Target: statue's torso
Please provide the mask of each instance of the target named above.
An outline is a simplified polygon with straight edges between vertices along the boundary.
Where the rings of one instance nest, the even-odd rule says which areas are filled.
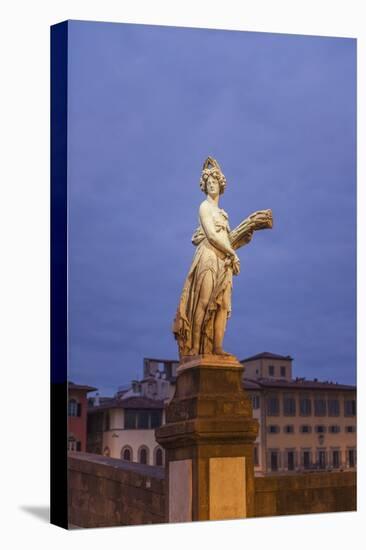
[[[220,239],[224,240],[227,246],[230,246],[229,236],[230,230],[228,218],[228,214],[224,210],[213,205],[207,202],[215,230]],[[226,254],[209,242],[199,218],[199,225],[192,238],[192,242],[201,249],[204,248],[208,251],[211,251],[217,257],[224,261]]]

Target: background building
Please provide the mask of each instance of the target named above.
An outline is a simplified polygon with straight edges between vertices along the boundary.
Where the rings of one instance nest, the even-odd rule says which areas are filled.
[[[88,407],[87,392],[96,391],[97,388],[85,385],[79,385],[69,382],[68,385],[68,450],[77,451],[86,451],[87,431],[87,411]]]
[[[140,381],[134,380],[129,388],[119,388],[114,398],[91,398],[88,419],[88,451],[125,460],[154,465],[164,465],[164,452],[155,440],[155,429],[165,422],[164,411],[164,406],[173,398],[178,361],[144,358],[144,378]]]
[[[259,420],[259,432],[254,451],[255,471],[257,475],[314,470],[342,470],[356,467],[356,387],[330,382],[321,382],[316,379],[292,378],[292,357],[265,352],[241,361],[245,368],[244,373],[243,384],[252,400],[253,416]]]
[[[259,432],[254,448],[255,472],[257,476],[271,474],[318,470],[335,470],[354,469],[356,465],[356,387],[302,378],[292,378],[292,357],[264,352],[241,361],[244,367],[243,384],[252,403],[254,416],[259,421]],[[154,429],[165,422],[164,407],[174,395],[176,372],[179,362],[173,360],[144,358],[144,378],[140,381],[134,380],[129,388],[120,388],[113,398],[91,398],[88,417],[88,451],[130,461],[159,465],[164,463],[163,451],[155,441]]]

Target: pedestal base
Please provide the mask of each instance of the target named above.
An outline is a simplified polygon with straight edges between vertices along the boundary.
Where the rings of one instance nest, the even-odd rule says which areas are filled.
[[[182,360],[177,372],[177,382],[175,394],[166,411],[166,424],[156,430],[156,439],[166,452],[167,496],[167,516],[171,522],[180,521],[219,519],[232,519],[252,516],[254,512],[254,488],[253,445],[258,429],[257,421],[252,418],[251,404],[242,387],[242,379],[243,367],[234,356],[206,355],[186,358]]]

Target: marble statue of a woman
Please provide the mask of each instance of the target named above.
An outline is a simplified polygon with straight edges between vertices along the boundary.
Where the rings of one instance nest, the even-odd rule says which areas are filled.
[[[272,227],[272,214],[270,210],[256,212],[243,221],[236,229],[230,231],[227,213],[219,207],[219,198],[226,188],[226,180],[216,160],[209,156],[204,163],[200,181],[200,187],[207,197],[201,204],[199,210],[199,226],[192,238],[193,244],[197,247],[194,258],[184,285],[173,326],[173,332],[178,343],[180,357],[205,354],[227,355],[222,346],[227,321],[231,311],[232,276],[240,273],[240,261],[235,250],[251,241],[254,230]]]

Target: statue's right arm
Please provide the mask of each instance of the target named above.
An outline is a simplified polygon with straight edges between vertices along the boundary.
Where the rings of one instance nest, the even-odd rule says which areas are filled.
[[[236,254],[234,250],[230,245],[229,241],[223,238],[223,233],[218,233],[215,228],[214,221],[212,217],[212,213],[210,207],[205,200],[200,206],[199,211],[199,216],[201,225],[209,242],[221,251],[231,256],[235,256]]]

